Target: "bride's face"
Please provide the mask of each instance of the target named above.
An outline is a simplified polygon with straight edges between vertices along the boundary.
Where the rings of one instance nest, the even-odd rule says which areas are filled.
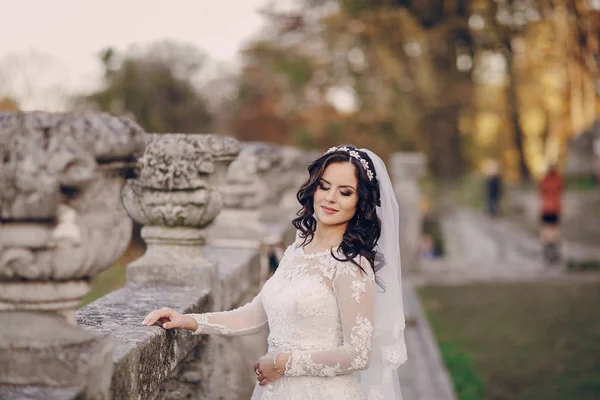
[[[315,191],[313,198],[313,205],[317,220],[320,224],[329,225],[338,225],[347,224],[350,219],[355,215],[358,198],[357,186],[358,182],[356,171],[354,165],[348,161],[343,163],[333,163],[327,166]]]

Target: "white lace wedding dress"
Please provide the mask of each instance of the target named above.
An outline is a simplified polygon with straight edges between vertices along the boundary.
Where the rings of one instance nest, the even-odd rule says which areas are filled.
[[[297,241],[287,249],[276,272],[265,284],[253,301],[233,311],[202,314],[190,314],[198,323],[198,333],[229,335],[244,335],[256,333],[268,325],[270,331],[268,339],[269,351],[292,352],[283,377],[264,387],[256,386],[251,400],[306,400],[310,399],[329,400],[351,400],[368,398],[361,391],[355,371],[359,371],[368,367],[373,335],[373,308],[374,276],[367,260],[360,260],[366,275],[352,262],[339,262],[332,257],[330,251],[311,254],[306,252]]]

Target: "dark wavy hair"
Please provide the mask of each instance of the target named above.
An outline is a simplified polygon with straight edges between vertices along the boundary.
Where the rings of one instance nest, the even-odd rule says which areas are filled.
[[[380,206],[380,190],[373,163],[366,153],[350,145],[345,145],[350,150],[358,152],[361,158],[367,161],[369,168],[373,173],[373,179],[369,180],[367,173],[359,161],[344,150],[337,150],[326,153],[314,161],[308,166],[309,178],[297,192],[297,198],[302,207],[297,213],[298,217],[291,222],[300,232],[300,236],[303,240],[300,246],[305,246],[314,239],[317,223],[314,214],[313,202],[314,194],[320,182],[325,170],[330,164],[351,162],[355,169],[358,183],[357,187],[358,199],[355,213],[348,223],[339,248],[343,258],[338,258],[332,249],[332,256],[339,261],[349,261],[353,263],[366,273],[362,267],[355,259],[359,255],[365,258],[370,264],[374,273],[379,267],[380,262],[376,262],[376,244],[381,234],[381,222],[376,213],[376,206]]]

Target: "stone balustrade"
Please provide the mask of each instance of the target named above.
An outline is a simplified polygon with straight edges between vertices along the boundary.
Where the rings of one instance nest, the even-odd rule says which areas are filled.
[[[254,361],[266,352],[266,333],[238,338],[207,336],[140,325],[144,316],[153,309],[167,306],[186,313],[228,310],[244,304],[255,296],[268,274],[268,253],[281,250],[294,239],[295,231],[290,222],[297,208],[296,190],[307,177],[306,165],[319,154],[263,143],[241,143],[230,137],[199,134],[147,134],[131,121],[101,114],[0,113],[0,317],[0,398],[59,399],[110,399],[249,398],[255,382]],[[133,219],[143,225],[142,236],[147,245],[145,255],[127,266],[126,286],[74,311],[89,288],[90,279],[113,264],[129,245]]]
[[[64,399],[87,398],[248,398],[256,381],[252,363],[266,351],[266,333],[255,337],[233,338],[195,336],[183,331],[171,331],[140,325],[144,316],[153,309],[165,306],[184,312],[202,312],[231,309],[246,303],[257,293],[264,278],[264,246],[268,235],[284,246],[295,236],[287,212],[280,206],[282,194],[298,182],[298,157],[291,164],[288,149],[262,143],[239,143],[235,139],[216,135],[184,134],[146,134],[134,123],[106,115],[0,114],[0,140],[3,161],[0,183],[0,312],[6,322],[0,329],[0,398]],[[142,257],[127,266],[127,285],[74,312],[82,297],[89,291],[89,279],[114,263],[129,244],[132,224],[127,215],[140,224],[147,249]],[[221,219],[239,225],[211,225],[220,212],[238,210],[253,218]],[[247,237],[238,235],[240,229],[253,233]]]

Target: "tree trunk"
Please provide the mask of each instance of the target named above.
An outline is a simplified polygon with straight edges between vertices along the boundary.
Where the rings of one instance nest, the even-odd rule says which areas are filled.
[[[510,44],[508,44],[507,60],[508,76],[509,81],[508,90],[508,107],[513,127],[514,141],[518,156],[518,167],[521,178],[525,181],[529,181],[531,177],[530,171],[528,166],[524,149],[524,135],[519,122],[520,113],[517,94],[517,86],[518,84],[516,74],[513,67],[514,59],[514,55]]]

